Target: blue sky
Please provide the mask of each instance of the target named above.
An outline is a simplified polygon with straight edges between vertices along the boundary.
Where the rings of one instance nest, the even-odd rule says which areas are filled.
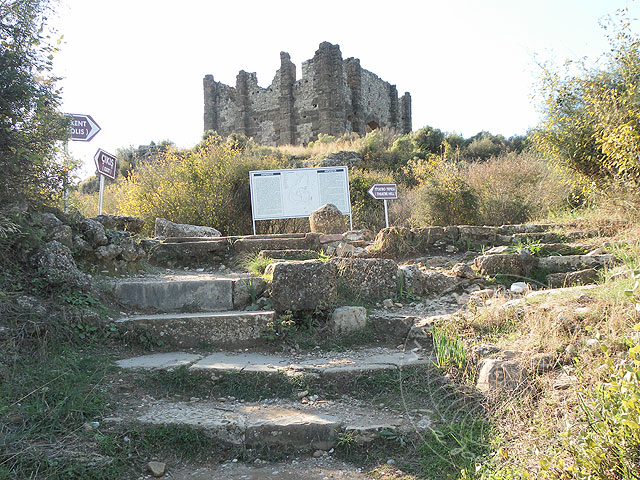
[[[300,76],[300,63],[312,57],[322,40],[339,44],[344,58],[360,57],[362,66],[413,96],[413,129],[428,125],[470,136],[482,130],[507,136],[524,133],[538,122],[538,112],[533,97],[539,72],[538,62],[552,61],[558,64],[585,56],[595,60],[608,46],[598,20],[619,8],[628,7],[631,19],[640,17],[640,3],[632,0],[516,0],[336,1],[310,2],[285,0],[229,2],[194,0],[171,1],[161,0],[60,0],[57,16],[50,21],[65,38],[56,60],[56,73],[63,77],[63,111],[90,114],[103,129],[90,143],[71,142],[70,152],[85,163],[85,173],[92,173],[92,157],[98,147],[114,153],[117,148],[168,139],[185,148],[196,144],[202,134],[202,76],[213,73],[215,79],[234,86],[238,70],[257,71],[259,85],[269,86],[279,65],[279,51],[289,52]]]

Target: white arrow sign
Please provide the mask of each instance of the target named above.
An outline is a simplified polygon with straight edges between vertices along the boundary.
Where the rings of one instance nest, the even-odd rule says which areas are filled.
[[[88,142],[102,129],[100,127],[90,115],[78,114],[70,114],[71,119],[70,123],[71,131],[71,135],[70,139],[73,141],[81,141]]]

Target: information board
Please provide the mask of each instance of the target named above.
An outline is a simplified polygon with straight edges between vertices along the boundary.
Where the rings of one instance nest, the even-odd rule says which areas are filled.
[[[249,172],[252,210],[253,220],[261,220],[308,217],[317,208],[327,203],[333,203],[345,215],[351,215],[351,208],[349,192],[348,169],[342,165],[338,167],[327,167],[253,171]]]

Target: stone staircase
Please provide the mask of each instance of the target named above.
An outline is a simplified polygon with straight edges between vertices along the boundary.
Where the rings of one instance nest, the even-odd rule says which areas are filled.
[[[233,397],[185,398],[171,395],[123,404],[114,421],[140,425],[171,425],[198,430],[224,444],[250,449],[276,448],[294,454],[293,458],[267,467],[259,463],[247,465],[230,460],[224,464],[172,471],[172,478],[233,479],[289,478],[306,479],[335,478],[371,478],[356,466],[337,461],[329,453],[347,439],[360,447],[379,440],[384,435],[418,437],[438,421],[426,410],[411,410],[405,405],[382,405],[353,397],[354,379],[380,374],[400,376],[405,369],[434,370],[429,336],[430,328],[474,298],[474,292],[506,290],[487,278],[502,274],[525,278],[535,267],[547,275],[597,269],[613,265],[616,258],[599,252],[575,256],[576,251],[586,252],[591,246],[567,247],[567,242],[592,236],[594,232],[549,233],[551,226],[455,227],[457,240],[491,246],[537,241],[536,251],[543,251],[546,243],[553,256],[502,250],[460,253],[452,242],[436,243],[448,235],[446,227],[422,236],[429,239],[426,245],[413,234],[413,247],[422,246],[422,256],[440,247],[442,263],[409,261],[420,279],[404,277],[420,298],[395,300],[369,299],[373,306],[368,313],[368,328],[375,333],[370,344],[336,350],[293,348],[273,342],[266,344],[264,334],[269,323],[278,318],[274,310],[245,310],[265,288],[263,280],[243,274],[213,271],[231,251],[256,253],[267,249],[275,259],[282,250],[320,250],[321,237],[311,234],[213,239],[171,239],[159,245],[151,256],[158,263],[166,265],[207,265],[212,270],[168,270],[160,274],[119,279],[110,288],[124,315],[116,322],[128,332],[144,331],[154,339],[161,339],[165,352],[126,357],[116,362],[123,372],[181,372],[204,382],[214,382],[221,377],[240,376],[258,384],[265,376],[302,386],[295,395],[277,396],[266,390],[258,402]],[[345,385],[341,395],[322,395],[327,385]],[[398,247],[381,240],[384,257]],[[433,279],[436,271],[442,288],[429,287],[424,283]],[[303,389],[305,385],[314,385],[314,392]],[[373,259],[361,261],[381,262],[389,260]]]

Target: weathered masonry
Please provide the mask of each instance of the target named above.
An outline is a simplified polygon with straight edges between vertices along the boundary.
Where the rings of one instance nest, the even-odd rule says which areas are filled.
[[[316,139],[320,133],[337,136],[352,132],[362,135],[376,128],[388,127],[402,133],[409,133],[411,129],[411,98],[408,92],[399,98],[396,86],[384,81],[371,72],[362,68],[359,59],[353,58],[343,59],[339,46],[323,41],[313,58],[302,63],[302,78],[296,81],[296,66],[291,62],[289,53],[280,52],[281,66],[269,88],[259,87],[256,74],[240,71],[236,79],[236,87],[231,87],[215,81],[213,75],[206,75],[203,80],[204,92],[204,130],[215,130],[221,135],[226,136],[234,132],[246,135],[265,145],[304,144]]]

